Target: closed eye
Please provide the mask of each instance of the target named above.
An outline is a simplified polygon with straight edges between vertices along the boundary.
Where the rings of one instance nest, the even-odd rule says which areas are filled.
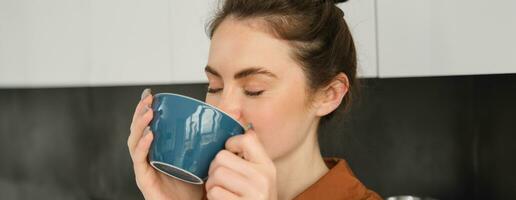
[[[209,93],[217,93],[221,91],[222,91],[223,88],[208,88],[207,91]]]
[[[246,89],[245,93],[246,95],[251,96],[257,96],[261,95],[264,91],[265,90],[259,91],[247,91]]]
[[[245,95],[254,97],[257,96],[261,95],[264,91],[265,90],[257,91],[248,91],[246,90],[244,91]],[[224,89],[222,88],[208,88],[207,91],[208,93],[212,93],[213,94],[221,92]]]

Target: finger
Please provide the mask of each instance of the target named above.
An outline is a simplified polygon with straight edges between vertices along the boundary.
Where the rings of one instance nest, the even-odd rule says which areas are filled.
[[[206,191],[212,190],[211,189],[216,186],[219,186],[237,195],[242,196],[249,193],[250,186],[246,178],[239,173],[231,170],[225,167],[217,167],[212,174],[209,174],[208,180],[206,184]]]
[[[133,115],[133,118],[130,127],[130,132],[131,132],[128,139],[128,145],[130,152],[133,149],[137,141],[141,138],[143,130],[146,127],[150,121],[150,119],[143,122],[138,123],[138,122],[142,115],[143,117],[149,110],[153,110],[151,108],[151,104],[153,99],[152,97],[151,90],[148,88],[143,91],[143,92],[141,96],[141,99],[137,106]]]
[[[254,130],[248,130],[245,134],[234,136],[228,139],[225,145],[226,149],[234,153],[240,153],[244,158],[246,160],[256,163],[261,163],[270,162],[270,159],[265,150],[263,146],[259,140]]]
[[[133,162],[135,173],[136,174],[146,174],[150,168],[150,164],[148,163],[147,158],[153,137],[153,133],[149,130],[145,131],[147,132],[138,142],[131,157]]]
[[[239,198],[237,195],[230,192],[221,187],[216,186],[207,191],[207,198],[211,200],[235,200]]]
[[[142,94],[142,98],[137,105],[135,110],[133,114],[133,121],[144,112],[143,109],[145,109],[147,107],[151,107],[153,99],[153,95],[150,93],[150,89],[145,89],[143,93]]]
[[[130,129],[132,130],[129,136],[128,141],[128,146],[130,151],[132,151],[136,145],[137,141],[139,141],[143,134],[144,130],[149,124],[153,117],[153,113],[152,109],[148,108],[144,114],[140,117],[137,117],[135,121],[131,124],[132,128]]]
[[[139,129],[145,128],[148,124],[149,121],[150,123],[150,119],[147,123],[147,124],[143,124],[143,126],[142,127],[141,119],[146,117],[145,115],[150,111],[152,111],[152,108],[148,106],[144,106],[140,111],[141,112],[137,115],[136,115],[131,124],[130,130],[132,131],[130,132],[139,132]],[[150,98],[149,96],[148,98]],[[141,123],[138,123],[139,122]]]
[[[249,167],[249,162],[245,160],[231,152],[227,150],[220,150],[215,157],[211,163],[209,169],[208,174],[212,174],[214,170],[219,167],[225,167],[233,171],[240,173],[242,176],[247,177],[252,177],[258,173],[253,167]]]
[[[153,96],[148,96],[148,97],[138,104],[136,109],[133,115],[132,121],[135,121],[145,113],[148,109],[152,108],[151,106],[153,98],[151,97]]]

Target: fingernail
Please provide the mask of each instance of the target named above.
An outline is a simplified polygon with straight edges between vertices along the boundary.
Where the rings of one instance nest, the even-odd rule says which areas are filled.
[[[141,100],[145,98],[151,94],[151,89],[149,88],[145,88],[147,89],[144,89],[141,95]]]
[[[150,128],[148,125],[144,130],[142,138],[143,137],[145,137],[149,132],[150,134]]]
[[[147,113],[147,112],[150,108],[147,106],[145,106],[142,110],[142,115],[146,113]]]
[[[250,130],[254,130],[253,127],[252,123],[249,123],[247,127],[246,126],[245,131]]]

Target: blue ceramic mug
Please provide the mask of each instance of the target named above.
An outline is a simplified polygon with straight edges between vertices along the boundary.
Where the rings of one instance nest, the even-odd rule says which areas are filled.
[[[186,96],[170,93],[159,93],[154,96],[152,107],[154,114],[150,127],[154,135],[154,138],[149,151],[149,160],[151,165],[159,171],[170,176],[189,183],[198,184],[202,184],[206,181],[210,164],[218,152],[224,148],[226,140],[232,136],[244,133],[244,128],[239,122],[220,110],[210,105],[203,102]]]

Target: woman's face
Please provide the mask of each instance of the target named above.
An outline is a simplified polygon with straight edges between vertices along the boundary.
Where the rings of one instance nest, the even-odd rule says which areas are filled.
[[[259,26],[256,20],[236,20],[229,17],[220,24],[212,37],[208,62],[206,72],[209,82],[209,88],[206,98],[206,102],[219,108],[231,115],[243,124],[252,123],[255,130],[260,140],[270,157],[274,160],[289,154],[305,140],[309,134],[309,128],[314,125],[317,118],[313,109],[308,104],[307,86],[304,74],[300,65],[291,58],[291,48],[286,41],[278,39]]]

